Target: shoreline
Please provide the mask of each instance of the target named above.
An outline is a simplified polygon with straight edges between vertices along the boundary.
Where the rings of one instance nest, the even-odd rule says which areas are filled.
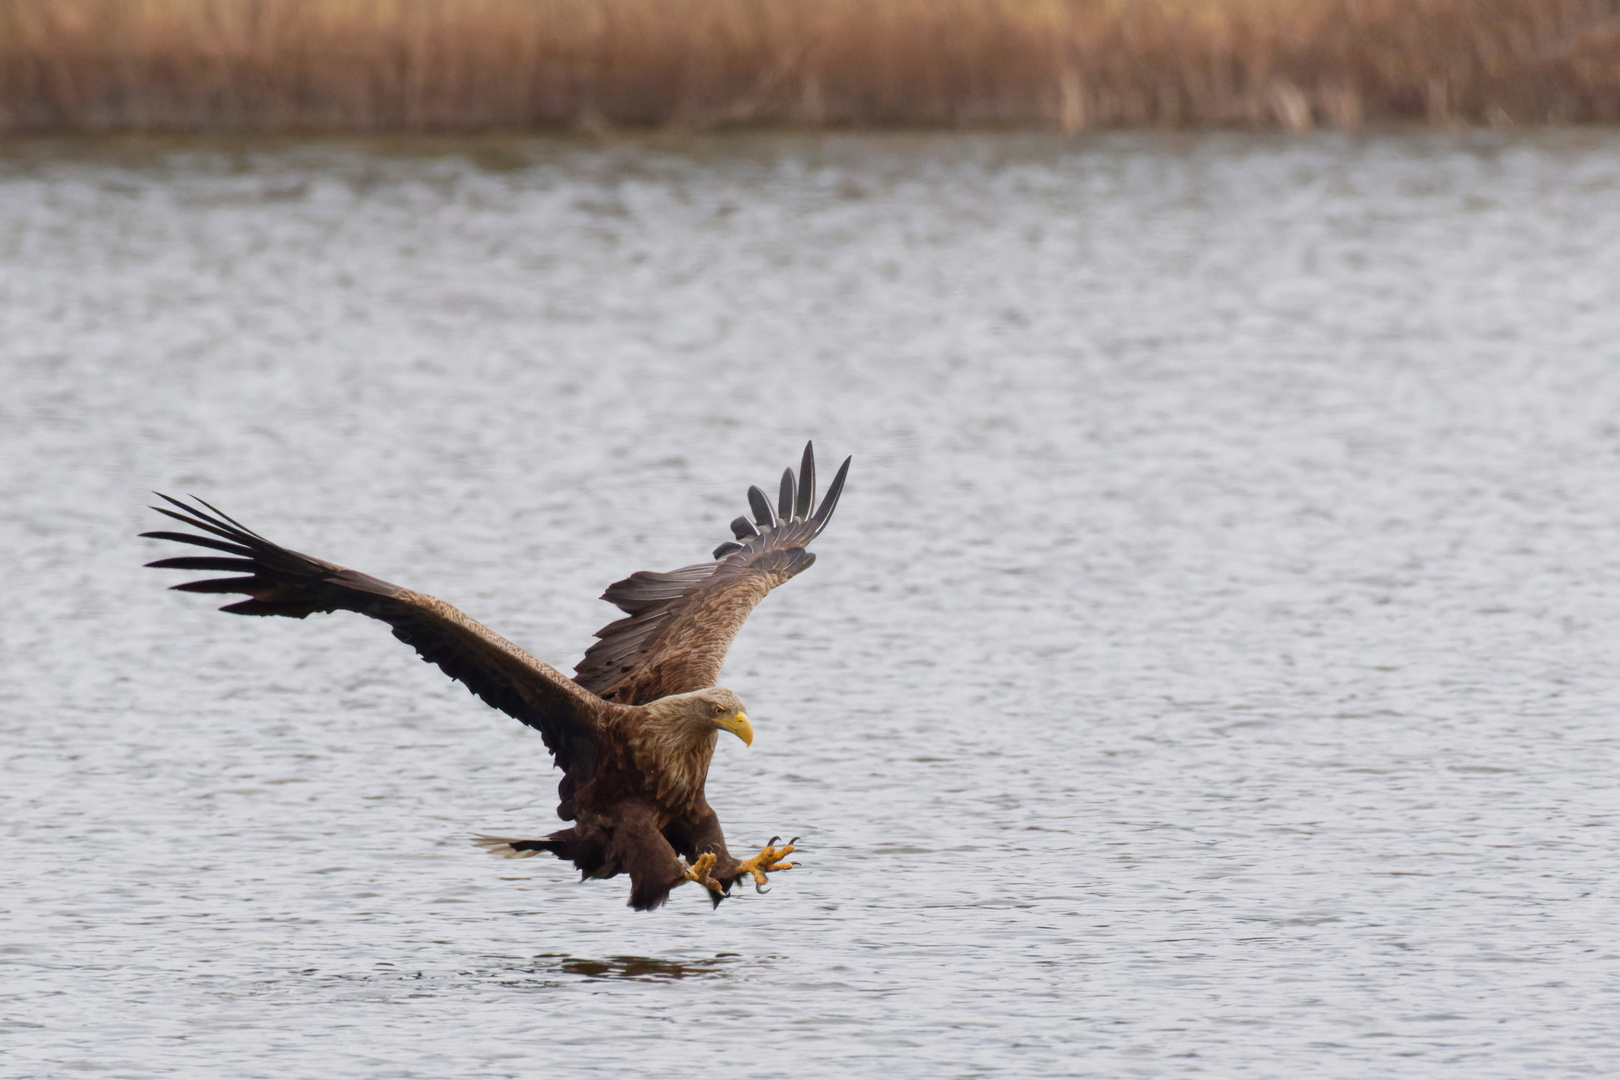
[[[1184,129],[1283,130],[1556,126],[1620,123],[1620,0],[943,0],[81,0],[0,0],[0,136],[136,133],[158,135],[443,135],[749,129],[820,131]]]

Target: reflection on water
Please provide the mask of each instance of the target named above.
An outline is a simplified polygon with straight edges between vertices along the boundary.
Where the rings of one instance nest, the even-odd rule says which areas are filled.
[[[403,986],[413,995],[460,994],[475,986],[501,986],[516,989],[546,990],[558,987],[560,976],[587,981],[661,982],[722,977],[742,966],[759,967],[784,959],[780,956],[719,953],[709,957],[681,958],[622,955],[595,959],[545,951],[526,958],[511,957],[485,958],[484,963],[450,972],[402,969],[387,961],[377,961],[369,972],[338,972],[310,966],[296,974],[331,986],[366,987],[385,995]]]
[[[682,962],[640,956],[614,956],[601,961],[550,954],[538,954],[535,960],[552,961],[551,967],[564,973],[599,980],[659,981],[709,977],[723,974],[727,968],[743,960],[739,953],[718,953],[712,958]],[[779,958],[773,957],[753,957],[748,963],[765,963]]]
[[[1620,637],[1620,215],[1620,136],[1573,131],[1539,136],[808,137],[443,144],[25,145],[0,148],[0,750],[0,1072],[8,1076],[622,1076],[770,1035],[773,1055],[825,1076],[1500,1076],[1603,1074],[1620,1053],[1620,893],[1615,889]],[[719,747],[708,788],[734,851],[801,834],[809,861],[715,909],[692,888],[651,916],[627,910],[625,881],[585,881],[555,860],[493,861],[465,838],[551,827],[556,778],[534,733],[483,706],[363,618],[231,619],[147,572],[150,489],[196,493],[277,541],[449,599],[546,660],[568,668],[613,611],[593,598],[628,571],[683,566],[724,540],[748,484],[770,485],[806,439],[855,466],[815,567],[768,598],[739,637],[723,677],[749,703],[756,742]]]

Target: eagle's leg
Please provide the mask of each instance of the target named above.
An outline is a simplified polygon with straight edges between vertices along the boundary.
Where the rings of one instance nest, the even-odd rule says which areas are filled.
[[[780,861],[793,852],[798,838],[794,838],[781,848],[775,847],[781,837],[773,837],[754,857],[738,862],[738,873],[748,873],[753,877],[757,892],[764,892],[768,873],[792,869],[794,864],[790,862]]]
[[[693,863],[689,865],[682,860],[681,864],[685,880],[697,882],[709,890],[711,894],[724,895],[725,889],[710,875],[719,858],[711,852],[702,855]]]
[[[739,862],[728,853],[719,819],[707,803],[699,800],[689,814],[671,821],[664,828],[665,837],[676,850],[689,858],[695,858],[693,870],[700,866],[711,866],[710,879],[722,887],[717,893],[714,885],[706,884],[715,900],[746,874],[753,877],[757,891],[764,892],[768,872],[790,869],[793,864],[782,861],[794,848],[797,838],[780,848],[776,847],[779,838],[775,837],[754,857]],[[699,880],[688,873],[687,880]]]

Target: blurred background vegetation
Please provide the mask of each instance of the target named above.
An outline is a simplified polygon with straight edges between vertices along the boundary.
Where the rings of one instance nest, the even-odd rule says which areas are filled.
[[[603,127],[850,126],[1086,128],[1151,125],[1354,129],[1364,124],[1495,125],[1612,122],[1620,118],[1620,0],[0,0],[0,133],[506,131]]]

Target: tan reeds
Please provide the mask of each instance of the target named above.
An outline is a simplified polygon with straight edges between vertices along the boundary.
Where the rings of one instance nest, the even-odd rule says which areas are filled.
[[[599,125],[1030,126],[1212,125],[1353,128],[1367,121],[1491,124],[1620,120],[1620,0],[0,0],[0,133],[119,131],[209,132],[514,130]]]

